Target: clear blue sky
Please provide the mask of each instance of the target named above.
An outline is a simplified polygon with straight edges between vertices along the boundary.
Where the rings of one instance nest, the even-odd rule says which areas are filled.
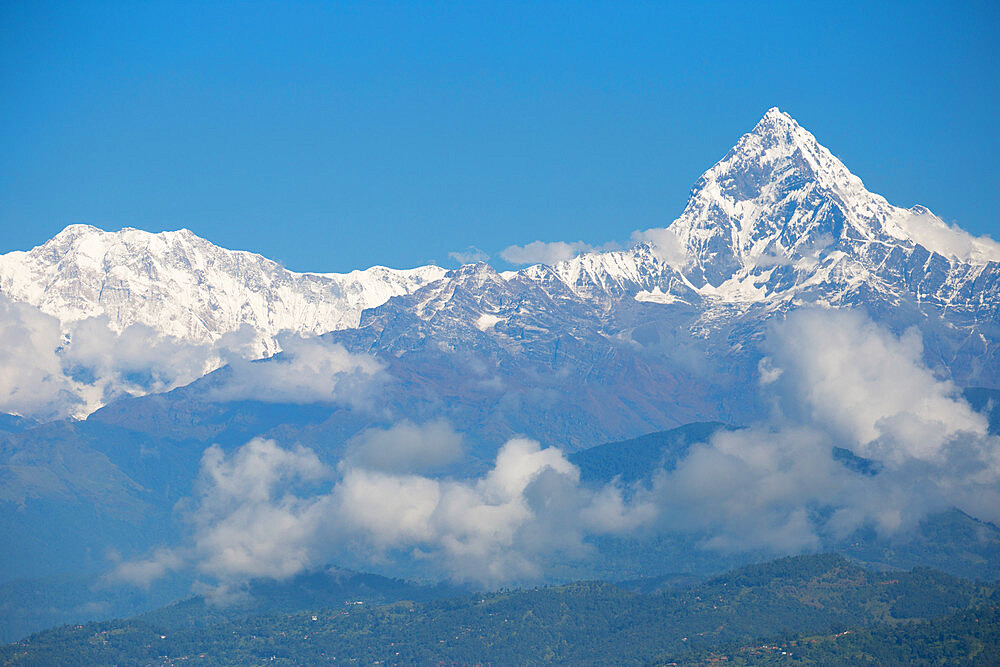
[[[775,104],[805,125],[874,190],[900,206],[921,203],[976,234],[1000,235],[1000,3],[546,3],[112,3],[34,1],[0,3],[0,251],[30,248],[76,221],[114,230],[127,225],[154,231],[186,227],[220,245],[262,252],[297,270],[341,271],[378,263],[401,267],[433,261],[452,266],[447,253],[474,245],[490,253],[538,239],[598,243],[626,239],[633,229],[666,225],[680,212],[693,181]]]

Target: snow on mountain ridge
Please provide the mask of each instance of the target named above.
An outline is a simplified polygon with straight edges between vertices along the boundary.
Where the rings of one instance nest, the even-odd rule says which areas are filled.
[[[688,258],[687,274],[694,284],[717,286],[742,270],[755,267],[762,257],[768,263],[792,261],[803,250],[819,245],[832,245],[844,237],[865,241],[882,237],[884,223],[896,211],[883,198],[867,191],[861,181],[791,117],[775,109],[769,110],[757,125],[697,181],[683,214],[668,227],[678,239]]]
[[[105,314],[112,328],[119,331],[137,322],[151,326],[162,333],[195,342],[207,342],[250,324],[259,334],[259,354],[275,352],[274,337],[283,330],[310,335],[357,325],[362,311],[445,276],[445,270],[433,265],[398,271],[379,266],[346,274],[292,272],[257,254],[220,248],[186,230],[152,233],[130,228],[110,233],[88,225],[70,225],[50,240],[29,251],[16,251],[0,256],[0,292],[17,301],[27,302],[67,323]]]
[[[118,331],[138,322],[187,341],[212,343],[248,324],[259,332],[257,355],[275,352],[277,332],[332,333],[324,339],[344,344],[352,352],[388,357],[399,373],[407,374],[403,357],[424,365],[448,387],[453,370],[476,378],[475,392],[527,386],[541,376],[552,380],[552,392],[537,392],[532,401],[564,393],[563,379],[624,388],[636,374],[652,379],[628,399],[640,408],[626,407],[652,428],[663,426],[645,395],[654,388],[666,397],[688,383],[682,379],[693,350],[707,344],[717,359],[749,350],[770,317],[806,304],[865,309],[900,329],[920,324],[927,330],[932,363],[947,365],[965,379],[988,377],[1000,363],[993,323],[1000,319],[1000,263],[961,257],[991,258],[990,241],[963,236],[922,208],[901,209],[874,195],[790,116],[773,109],[696,183],[684,212],[670,227],[637,233],[638,243],[628,249],[584,254],[563,262],[500,273],[487,264],[469,264],[450,272],[432,265],[403,272],[379,267],[344,274],[294,273],[257,254],[221,249],[185,230],[152,234],[132,228],[110,233],[89,226],[71,226],[37,249],[0,255],[0,294],[35,306],[67,323],[103,314]],[[601,400],[582,408],[613,419]],[[677,355],[679,367],[657,365],[662,354]]]
[[[35,250],[0,255],[0,292],[69,322],[104,313],[117,330],[137,321],[186,340],[209,341],[248,324],[260,332],[260,353],[274,352],[274,337],[280,330],[312,334],[358,326],[363,312],[443,278],[468,282],[467,289],[486,289],[480,280],[535,281],[548,292],[609,307],[616,299],[629,298],[666,303],[789,304],[806,291],[822,291],[821,301],[841,301],[857,289],[880,290],[892,298],[908,292],[918,299],[954,306],[972,300],[970,281],[978,281],[985,263],[1000,259],[1000,244],[972,237],[948,225],[922,207],[899,209],[866,189],[860,179],[787,114],[773,107],[724,157],[697,180],[684,212],[669,227],[636,235],[643,241],[626,250],[587,253],[548,267],[540,265],[494,275],[475,268],[452,273],[431,265],[403,272],[380,267],[343,274],[290,272],[260,255],[220,248],[186,230],[153,234],[132,228],[110,233],[84,225],[72,225]],[[455,293],[447,287],[418,299],[414,306],[421,317],[431,318]],[[932,254],[924,259],[920,246]]]
[[[736,263],[723,265],[716,277],[724,278],[727,272],[752,266],[762,255],[793,259],[801,248],[811,248],[822,236],[831,235],[834,241],[883,242],[923,245],[927,250],[965,262],[980,263],[1000,260],[1000,245],[987,238],[979,239],[945,223],[923,206],[906,209],[891,205],[885,198],[866,189],[862,181],[812,135],[787,114],[773,107],[733,149],[697,181],[686,209],[669,228],[679,238],[695,265],[703,267],[729,255]],[[720,259],[713,256],[717,251],[726,251]]]
[[[714,301],[745,303],[794,300],[798,293],[825,285],[843,296],[878,274],[886,274],[874,287],[894,294],[904,287],[898,280],[905,272],[898,264],[904,257],[918,257],[921,246],[951,267],[928,294],[941,303],[953,303],[972,274],[978,275],[986,263],[1000,261],[1000,245],[986,237],[976,238],[946,223],[923,207],[899,208],[866,189],[862,181],[790,116],[773,107],[723,158],[697,179],[684,212],[669,227],[636,232],[633,237],[643,242],[626,251],[588,253],[554,265],[556,271],[581,298],[628,293],[659,302],[690,301],[692,294]],[[535,268],[523,269],[529,276]]]

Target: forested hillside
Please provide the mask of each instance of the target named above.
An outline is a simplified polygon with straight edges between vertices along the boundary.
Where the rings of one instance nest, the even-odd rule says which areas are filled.
[[[808,648],[820,662],[867,654],[888,663],[901,663],[911,655],[953,657],[974,644],[980,656],[996,655],[996,595],[994,586],[973,583],[931,570],[875,572],[860,567],[835,554],[787,558],[740,569],[695,586],[642,594],[600,582],[462,596],[424,602],[402,601],[376,607],[352,599],[333,607],[307,609],[289,614],[239,617],[200,625],[190,623],[190,609],[181,604],[128,620],[65,627],[41,633],[2,650],[0,657],[5,665],[56,664],[318,664],[347,662],[401,664],[441,662],[512,664],[555,663],[621,664],[704,661],[766,642],[799,647],[805,636],[817,638]],[[895,644],[900,636],[915,637],[904,649]],[[743,653],[746,660],[765,657]],[[976,631],[969,623],[983,623]]]

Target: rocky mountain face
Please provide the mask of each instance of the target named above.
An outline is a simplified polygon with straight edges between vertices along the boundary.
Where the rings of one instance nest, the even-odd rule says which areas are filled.
[[[938,361],[972,383],[995,356],[993,326],[1000,303],[1000,245],[950,226],[923,207],[898,208],[868,190],[839,160],[788,115],[774,108],[695,184],[683,214],[668,227],[644,233],[646,240],[626,250],[585,254],[552,266],[538,265],[502,274],[485,265],[471,265],[450,273],[434,265],[401,271],[378,267],[346,274],[294,273],[257,254],[221,249],[185,230],[154,234],[132,229],[110,232],[75,224],[35,250],[0,255],[0,292],[13,300],[27,302],[67,323],[103,313],[119,331],[137,321],[187,341],[208,342],[248,324],[259,332],[261,353],[274,352],[273,336],[282,331],[315,334],[361,327],[364,333],[345,334],[345,339],[370,338],[369,350],[399,355],[437,345],[437,349],[497,347],[516,357],[565,359],[577,341],[613,346],[636,331],[641,340],[651,321],[683,322],[688,333],[705,338],[733,326],[807,304],[864,308],[894,326],[918,324],[934,337],[955,338]],[[960,359],[976,356],[978,365]]]
[[[950,227],[924,208],[902,209],[867,191],[859,179],[788,115],[772,109],[728,154],[697,181],[684,213],[669,227],[644,233],[648,240],[626,250],[585,254],[553,266],[539,265],[500,274],[487,264],[469,265],[419,289],[364,312],[359,327],[328,334],[352,350],[381,356],[400,382],[387,388],[386,403],[413,420],[441,411],[479,437],[484,455],[507,435],[522,432],[573,448],[700,420],[749,423],[767,408],[757,403],[757,365],[762,355],[759,346],[770,321],[803,306],[858,309],[899,334],[914,326],[921,332],[926,363],[961,386],[995,386],[1000,373],[998,314],[1000,303],[1000,246]]]
[[[897,331],[916,325],[923,333],[928,363],[949,372],[960,385],[994,384],[998,369],[996,324],[1000,299],[1000,244],[970,235],[942,221],[922,206],[904,210],[867,191],[861,181],[788,115],[772,108],[734,148],[696,182],[684,213],[667,228],[644,232],[645,241],[626,250],[585,254],[552,266],[539,265],[501,274],[482,264],[449,273],[445,278],[363,313],[360,328],[335,335],[355,348],[402,357],[461,350],[501,369],[529,362],[594,384],[610,380],[603,372],[608,359],[632,358],[683,373],[684,364],[668,351],[705,346],[717,360],[733,354],[753,365],[753,345],[769,317],[803,306],[858,308]],[[725,414],[701,414],[702,419],[735,417]]]
[[[865,189],[864,184],[788,115],[772,108],[734,148],[696,182],[683,214],[667,228],[646,235],[653,241],[625,251],[584,255],[552,268],[580,296],[629,294],[645,300],[667,302],[696,300],[706,310],[719,303],[755,304],[793,302],[809,295],[830,305],[847,304],[869,289],[888,299],[908,299],[937,308],[995,315],[998,268],[1000,244],[971,236],[939,219],[924,207],[898,208]]]
[[[502,273],[483,263],[449,271],[430,266],[401,272],[379,267],[344,275],[293,273],[258,255],[221,249],[185,231],[150,234],[133,229],[110,233],[75,225],[33,251],[0,256],[0,291],[68,321],[104,312],[118,328],[139,321],[186,340],[211,340],[247,324],[259,331],[261,353],[272,352],[277,332],[323,333],[354,351],[380,356],[393,379],[382,396],[389,415],[419,420],[446,415],[474,434],[484,455],[511,434],[524,433],[578,447],[706,419],[745,424],[761,411],[753,399],[760,342],[769,319],[801,306],[858,308],[897,332],[916,326],[923,336],[926,362],[961,386],[994,386],[1000,374],[998,310],[1000,304],[1000,245],[948,225],[924,208],[902,209],[871,192],[829,151],[785,113],[773,109],[695,184],[683,214],[668,227],[642,232],[643,241],[625,250],[585,254],[564,262]],[[348,435],[373,417],[341,410],[334,432]],[[169,402],[149,402],[135,415],[164,409]],[[198,390],[176,393],[189,403]]]
[[[361,311],[443,277],[445,270],[432,266],[399,271],[379,266],[346,274],[295,273],[260,255],[220,248],[186,230],[153,234],[132,228],[109,233],[87,225],[71,225],[46,243],[27,252],[11,252],[0,256],[0,292],[13,300],[27,302],[66,323],[106,314],[113,329],[120,331],[134,323],[142,323],[168,335],[194,342],[210,342],[247,324],[257,330],[259,354],[275,352],[274,337],[282,330],[311,335],[357,325]]]

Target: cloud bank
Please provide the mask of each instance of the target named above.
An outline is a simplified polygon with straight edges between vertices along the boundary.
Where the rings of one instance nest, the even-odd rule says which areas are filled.
[[[253,361],[257,331],[246,325],[212,343],[193,343],[162,334],[144,324],[133,324],[118,333],[112,329],[106,316],[91,317],[63,327],[57,319],[28,304],[12,301],[0,294],[0,411],[45,420],[69,417],[81,418],[119,397],[164,392],[189,383],[228,363],[230,372],[208,392],[213,400],[252,400],[299,403],[338,402],[363,407],[369,405],[371,396],[385,379],[382,365],[370,356],[350,353],[342,346],[318,337],[306,338],[296,335],[278,335],[277,343],[282,352],[266,361]]]
[[[119,564],[112,578],[143,585],[173,569],[188,566],[223,583],[254,577],[283,578],[333,560],[381,562],[395,555],[426,561],[440,574],[458,581],[472,581],[488,585],[541,578],[545,564],[557,557],[579,557],[587,552],[586,535],[619,533],[650,521],[654,515],[652,506],[625,503],[620,489],[610,486],[595,492],[580,485],[579,472],[558,449],[525,439],[511,439],[499,451],[492,468],[482,477],[464,480],[440,479],[401,470],[394,460],[386,471],[382,458],[386,446],[404,448],[417,441],[454,440],[455,433],[441,421],[419,426],[411,424],[361,438],[361,449],[375,447],[375,467],[362,456],[342,462],[338,470],[322,464],[315,453],[303,447],[283,448],[271,440],[255,439],[228,455],[215,445],[204,453],[197,493],[184,513],[192,529],[192,543],[176,549],[159,549],[146,559]],[[444,444],[443,449],[451,456],[454,444]],[[400,439],[385,445],[394,433]]]
[[[787,554],[820,549],[866,527],[888,537],[909,532],[928,514],[956,507],[978,518],[1000,523],[1000,438],[990,435],[984,417],[972,411],[953,384],[936,376],[923,364],[920,336],[912,331],[897,336],[855,312],[815,310],[794,312],[767,332],[760,369],[761,390],[772,402],[770,418],[743,429],[719,432],[706,442],[693,444],[674,468],[656,471],[650,479],[625,489],[615,482],[594,488],[581,483],[579,471],[559,448],[520,438],[508,440],[485,475],[468,479],[435,478],[429,472],[462,456],[463,438],[444,420],[365,431],[348,443],[347,454],[335,467],[321,463],[315,452],[301,447],[285,448],[270,440],[254,440],[228,455],[216,446],[205,451],[198,491],[186,515],[192,528],[192,542],[179,550],[160,550],[145,561],[119,565],[120,578],[138,582],[184,564],[223,582],[253,576],[283,577],[330,562],[370,565],[398,558],[417,559],[448,578],[488,585],[543,579],[549,565],[591,555],[589,538],[602,535],[683,534],[694,536],[704,549]]]
[[[464,452],[463,436],[454,430],[447,420],[439,419],[421,425],[405,420],[386,429],[378,428],[369,429],[354,437],[348,444],[348,451],[340,466],[346,469],[359,467],[391,473],[410,473],[429,472],[460,460]]]
[[[369,404],[372,394],[385,379],[383,365],[372,356],[352,353],[341,345],[319,337],[306,338],[295,334],[278,336],[278,343],[283,352],[268,359],[252,361],[246,358],[230,359],[229,373],[219,384],[208,391],[208,399],[215,401],[257,400],[265,402],[292,403],[339,402],[363,407]]]
[[[251,354],[255,332],[248,327],[226,335],[213,344],[193,344],[160,334],[143,324],[134,324],[119,332],[112,330],[106,316],[88,318],[63,328],[57,319],[27,304],[12,301],[0,294],[0,411],[46,420],[69,416],[82,417],[117,397],[165,391],[190,382],[230,360]]]
[[[706,546],[732,550],[758,548],[787,553],[820,548],[824,541],[843,539],[860,527],[873,528],[885,537],[909,530],[930,513],[956,507],[980,519],[1000,521],[1000,439],[988,433],[985,417],[972,411],[953,384],[937,377],[922,363],[920,336],[912,330],[897,337],[855,311],[797,311],[771,329],[765,347],[769,354],[761,362],[762,389],[773,399],[774,413],[768,421],[737,431],[717,433],[709,442],[695,446],[675,470],[660,472],[648,496],[659,508],[679,508],[662,514],[664,528],[707,533]],[[836,447],[872,462],[877,474],[845,465]]]

